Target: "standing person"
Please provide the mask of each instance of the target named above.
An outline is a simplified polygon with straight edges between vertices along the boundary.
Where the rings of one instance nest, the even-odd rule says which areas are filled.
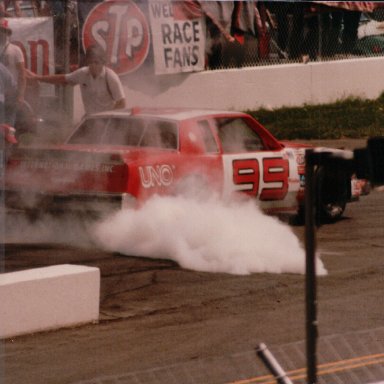
[[[8,99],[6,105],[6,122],[12,126],[15,126],[16,114],[17,110],[24,102],[26,85],[25,64],[24,56],[22,50],[16,45],[10,42],[10,38],[12,31],[9,27],[7,19],[2,18],[0,21],[0,62],[6,66],[13,76],[17,85],[17,93],[15,99]]]
[[[14,79],[12,75],[6,67],[0,62],[0,125],[4,124],[6,123],[5,116],[5,105],[6,101],[9,97],[13,98],[15,94],[16,86]]]
[[[22,15],[20,4],[21,0],[0,0],[0,13],[2,16],[6,16],[8,17],[12,16],[17,17],[21,17]],[[8,8],[9,6],[13,6],[13,15],[12,12],[8,12]]]
[[[28,72],[28,77],[46,83],[61,85],[80,85],[82,100],[84,105],[85,115],[108,110],[124,108],[126,104],[124,90],[118,75],[111,69],[106,66],[106,53],[99,45],[92,45],[86,51],[85,58],[86,66],[78,69],[73,72],[66,74],[44,75],[38,75]]]
[[[14,78],[9,70],[0,62],[0,124],[7,123],[6,118],[6,106],[9,102],[9,100],[13,101],[17,94],[17,86]]]
[[[11,149],[17,142],[15,135],[15,129],[7,123],[5,114],[6,104],[9,99],[14,99],[17,92],[17,88],[16,83],[12,75],[8,69],[0,62],[0,147],[3,157],[0,161],[6,161],[10,153]]]
[[[358,11],[350,10],[343,10],[343,16],[344,28],[342,31],[342,49],[344,53],[348,54],[353,53],[358,37],[358,29],[362,12]]]

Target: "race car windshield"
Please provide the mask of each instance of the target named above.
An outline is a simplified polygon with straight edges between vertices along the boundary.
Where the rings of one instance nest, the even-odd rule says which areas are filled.
[[[69,144],[98,145],[129,146],[134,147],[151,147],[173,149],[177,149],[177,127],[173,122],[150,119],[147,120],[135,118],[90,118],[82,123],[68,141]]]

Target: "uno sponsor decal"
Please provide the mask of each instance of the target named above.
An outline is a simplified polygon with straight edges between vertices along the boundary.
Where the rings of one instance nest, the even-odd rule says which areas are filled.
[[[252,196],[257,197],[261,200],[265,201],[272,200],[283,200],[286,196],[288,192],[289,164],[288,160],[280,157],[274,157],[270,158],[265,158],[261,159],[261,165],[259,160],[254,158],[250,159],[237,159],[232,161],[233,171],[233,183],[237,186],[241,187],[239,191],[244,192]]]
[[[85,21],[83,29],[83,44],[85,49],[90,45],[97,43],[103,47],[107,53],[109,64],[118,74],[123,75],[137,70],[143,63],[148,55],[150,43],[150,31],[146,17],[138,6],[131,0],[122,1],[114,0],[110,0],[99,4],[92,9]]]
[[[142,186],[147,189],[155,187],[168,186],[172,184],[174,179],[173,168],[172,166],[165,164],[161,164],[163,165],[149,166],[139,167],[139,173]]]

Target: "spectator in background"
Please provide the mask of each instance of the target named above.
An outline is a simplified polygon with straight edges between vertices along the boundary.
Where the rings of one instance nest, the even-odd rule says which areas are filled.
[[[279,50],[279,58],[286,58],[288,53],[290,32],[290,26],[289,19],[292,14],[292,1],[277,1],[275,2],[269,2],[268,7],[269,11],[274,14],[276,19],[277,25],[272,26],[277,30],[277,43]]]
[[[118,75],[111,69],[106,66],[106,53],[99,45],[93,45],[87,48],[85,56],[86,66],[78,69],[73,72],[67,74],[43,75],[36,75],[28,70],[28,78],[51,84],[64,85],[80,85],[82,99],[86,114],[94,113],[108,110],[124,108],[126,104],[124,90]]]
[[[293,23],[291,40],[290,53],[290,58],[297,58],[301,57],[302,62],[306,63],[310,60],[316,60],[319,46],[318,41],[319,26],[318,23],[318,16],[314,8],[305,2],[298,2],[293,4],[293,18],[292,23]]]
[[[327,57],[331,57],[340,52],[340,33],[342,28],[342,24],[343,12],[335,8],[326,7],[329,8],[329,12],[324,12],[322,19],[322,44],[321,55]]]
[[[0,63],[0,148],[4,157],[0,159],[5,161],[8,157],[10,153],[11,149],[17,142],[15,135],[15,129],[7,123],[6,116],[6,105],[9,100],[14,100],[17,92],[17,88],[16,83],[12,75],[9,71],[4,65]]]
[[[342,53],[353,53],[357,39],[358,35],[358,29],[361,16],[362,12],[358,11],[347,10],[343,10],[343,17],[344,27],[342,33]]]
[[[232,1],[221,2],[215,1],[209,2],[199,2],[203,14],[206,18],[207,28],[207,60],[209,68],[213,69],[223,67],[223,50],[227,43],[235,43],[235,39],[231,34],[231,17],[234,7],[234,2]]]
[[[7,101],[6,112],[8,124],[14,126],[15,124],[17,110],[24,102],[26,85],[25,66],[24,56],[20,48],[16,45],[10,42],[10,38],[12,31],[9,27],[8,20],[2,18],[0,21],[0,62],[5,65],[12,75],[17,85],[17,93],[15,99]]]
[[[333,7],[327,7],[331,11],[325,15],[329,17],[323,20],[323,34],[322,38],[323,46],[323,54],[326,56],[332,56],[337,53],[346,54],[353,53],[358,37],[358,29],[362,11],[344,9]]]
[[[17,93],[17,86],[13,76],[9,70],[0,62],[0,124],[9,123],[6,118],[6,105],[15,100]]]
[[[3,17],[13,17],[11,16],[17,17],[21,17],[22,15],[20,4],[20,0],[0,0],[0,16]],[[13,13],[8,12],[8,9],[11,5],[13,9]]]
[[[235,43],[226,45],[226,55],[224,55],[224,63],[227,67],[231,59],[234,61],[237,67],[241,67],[251,57],[248,51],[251,41],[258,41],[258,58],[264,58],[269,53],[269,49],[263,50],[263,43],[268,40],[267,33],[266,20],[260,16],[266,13],[259,11],[258,4],[264,12],[265,7],[264,3],[259,3],[256,1],[250,0],[248,1],[235,2],[232,14],[231,33],[235,39]],[[266,53],[264,57],[262,52]],[[269,45],[269,40],[266,44]]]
[[[48,16],[53,16],[52,13],[52,9],[53,5],[51,5],[58,2],[54,0],[49,1],[43,0],[32,0],[33,4],[36,10],[37,16],[43,16],[41,17]]]

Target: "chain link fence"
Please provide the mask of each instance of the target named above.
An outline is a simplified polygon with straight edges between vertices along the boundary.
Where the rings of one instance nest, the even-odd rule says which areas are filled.
[[[212,21],[212,15],[206,17],[207,27],[207,69],[209,70],[294,63],[306,63],[310,61],[342,60],[352,58],[382,56],[384,52],[384,34],[383,9],[379,9],[373,13],[367,13],[357,10],[349,10],[321,5],[314,6],[313,2],[298,1],[294,2],[273,1],[257,2],[256,14],[249,14],[250,10],[242,9],[247,14],[240,15],[236,7],[240,7],[243,2],[235,3],[235,7],[232,11],[231,23],[227,26],[227,30],[234,39],[230,40],[228,36],[216,27],[220,20]],[[253,25],[239,29],[238,25],[241,24],[241,19],[255,20]]]
[[[72,384],[274,384],[280,382],[273,377],[257,356],[255,350],[227,356],[201,360],[196,360],[183,364],[155,368],[143,371],[132,372],[115,376],[102,377],[77,382]],[[318,341],[317,356],[317,370],[318,384],[363,384],[384,383],[384,328],[321,337]],[[279,346],[269,346],[269,349],[285,372],[288,378],[295,384],[306,384],[306,365],[305,340],[292,343]]]

